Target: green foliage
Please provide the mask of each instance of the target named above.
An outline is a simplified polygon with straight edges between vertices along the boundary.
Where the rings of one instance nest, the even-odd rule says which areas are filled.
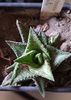
[[[39,65],[35,63],[34,63],[33,59],[35,54],[37,53],[35,52],[37,51],[33,50],[29,52],[24,54],[20,57],[15,60],[15,61],[23,64],[23,63],[31,66],[32,67],[36,67],[34,68],[39,67]]]
[[[22,55],[25,49],[26,45],[26,43],[19,42],[11,41],[6,41],[6,42],[10,47],[13,51],[17,57],[18,57]]]
[[[38,87],[39,91],[43,98],[45,97],[45,80],[43,78],[39,77],[37,78],[35,78],[36,86]]]
[[[47,38],[44,32],[40,32],[39,36],[38,36],[41,42],[46,46],[47,46],[48,40],[48,36]]]
[[[71,56],[71,53],[69,52],[64,52],[53,47],[54,46],[47,45],[47,48],[50,52],[51,60],[52,66],[53,64],[52,69],[54,70],[65,60]]]
[[[26,34],[27,36],[28,31],[27,27],[24,26],[20,21],[16,20],[16,23],[20,36],[23,43],[26,43],[25,40],[26,42],[25,37],[24,35]]]
[[[11,81],[10,86],[12,84],[14,80],[17,76],[20,71],[21,71],[20,64],[19,63],[15,63],[15,66],[13,72],[11,79]]]
[[[59,35],[60,37],[59,33],[56,33],[54,34],[48,38],[48,44],[51,45],[55,45],[55,43],[57,43],[59,39]]]
[[[37,68],[35,69],[30,66],[29,67],[30,72],[32,72],[36,74],[37,75],[49,80],[54,81],[54,79],[51,68],[50,63],[45,60],[43,65],[39,68]]]
[[[25,80],[32,79],[38,76],[34,73],[33,72],[31,73],[28,68],[24,68],[26,69],[20,71],[17,76],[14,80],[13,84],[14,83],[15,83]]]
[[[28,51],[34,50],[38,51],[43,52],[48,56],[49,59],[50,57],[48,51],[44,46],[37,36],[34,30],[32,30],[34,29],[30,27],[28,39],[27,45],[25,51],[26,52],[30,52]]]
[[[11,81],[12,74],[14,73],[10,72],[4,79],[2,83],[2,86],[5,86],[10,85]]]

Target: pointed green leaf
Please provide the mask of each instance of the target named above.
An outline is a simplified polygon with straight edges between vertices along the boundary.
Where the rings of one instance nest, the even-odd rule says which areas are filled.
[[[30,52],[28,51],[34,50],[38,51],[43,52],[48,56],[49,59],[50,57],[48,51],[41,42],[37,36],[37,35],[34,30],[30,27],[29,33],[28,42],[26,47],[25,52]]]
[[[3,85],[12,85],[12,83],[15,78],[19,72],[20,70],[19,64],[16,62],[11,66],[15,69],[11,72],[9,72],[11,73],[7,75],[4,80],[2,84]],[[8,80],[8,81],[7,82],[7,80]]]
[[[6,40],[7,43],[11,48],[14,52],[17,57],[21,56],[23,53],[25,49],[26,45],[27,44],[24,44],[21,42],[7,41]]]
[[[20,57],[18,57],[15,61],[19,63],[30,65],[31,67],[36,68],[40,67],[38,64],[34,63],[33,59],[34,59],[35,56],[34,55],[38,52],[34,50],[33,50],[31,51],[27,53],[26,53]]]
[[[49,45],[47,45],[47,49],[49,50],[51,58],[51,63],[53,64],[52,68],[53,70],[57,68],[57,66],[58,66],[65,60],[71,56],[71,53],[69,52],[65,52],[57,49]]]
[[[47,62],[46,59],[44,63],[40,68],[36,69],[35,69],[29,66],[29,70],[39,76],[45,78],[49,80],[54,81],[54,79],[51,69],[49,62]]]
[[[15,67],[13,71],[13,73],[11,79],[11,84],[12,84],[14,80],[20,71],[21,69],[19,63],[16,63]]]
[[[40,32],[39,38],[42,43],[46,46],[48,42],[48,38],[45,34],[44,32]]]
[[[27,69],[29,68],[25,68],[25,69],[20,71],[20,72],[14,80],[13,84],[14,83],[15,83],[25,80],[31,79],[36,77],[38,76],[34,73],[32,73]]]
[[[10,85],[11,81],[12,73],[11,71],[4,79],[1,85],[2,86]]]
[[[54,34],[48,38],[48,44],[50,45],[54,45],[59,39],[60,34],[58,33],[56,33]]]
[[[15,67],[16,63],[17,62],[13,63],[10,67],[9,65],[6,69],[9,71],[13,71]]]
[[[39,61],[37,62],[39,65],[40,67],[44,62],[44,60],[42,56],[43,56],[42,53],[38,53],[35,55],[35,59],[33,59]]]
[[[45,82],[43,78],[39,77],[37,79],[36,77],[34,81],[36,82],[36,86],[38,87],[40,93],[44,98],[45,96]]]
[[[21,38],[23,43],[26,43],[25,40],[27,33],[28,35],[28,30],[20,21],[16,20],[16,24]]]

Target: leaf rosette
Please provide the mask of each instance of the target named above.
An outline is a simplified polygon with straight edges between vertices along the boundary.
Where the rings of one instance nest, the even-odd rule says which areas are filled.
[[[53,46],[55,44],[59,37],[59,35],[57,32],[55,35],[48,38],[49,37],[46,37],[45,33],[41,32],[38,35],[34,30],[34,29],[30,27],[28,39],[27,43],[23,40],[25,40],[23,36],[23,34],[27,34],[24,32],[27,32],[19,22],[17,20],[17,25],[22,41],[22,42],[6,41],[7,43],[11,48],[14,52],[17,58],[14,60],[14,64],[13,65],[8,67],[7,69],[11,69],[11,72],[6,77],[2,83],[2,85],[18,85],[18,82],[25,80],[31,79],[35,81],[37,86],[38,86],[39,90],[43,97],[45,94],[45,79],[52,81],[56,81],[54,79],[53,71],[56,70],[57,67],[65,60],[71,56],[71,53],[69,52],[64,52],[60,50],[59,50]],[[29,66],[26,68],[21,69],[20,65],[25,64]]]

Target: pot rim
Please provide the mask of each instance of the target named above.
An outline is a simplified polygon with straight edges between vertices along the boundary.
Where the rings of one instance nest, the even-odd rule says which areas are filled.
[[[29,8],[33,8],[31,9],[37,8],[35,9],[40,9],[42,5],[42,3],[15,3],[17,2],[13,3],[9,3],[11,2],[7,3],[1,2],[0,5],[0,7],[16,7],[14,8],[18,7],[27,8],[25,9]],[[71,9],[71,3],[66,3],[65,2],[64,7]]]
[[[30,92],[34,91],[38,91],[38,87],[36,86],[0,86],[0,91],[8,91],[21,92],[26,92],[29,91],[27,92],[32,91]],[[60,92],[62,93],[65,92],[63,93],[67,92],[71,92],[71,87],[57,87],[59,88],[55,87],[51,87],[53,88],[49,88],[45,91],[48,92],[55,92],[59,93]]]

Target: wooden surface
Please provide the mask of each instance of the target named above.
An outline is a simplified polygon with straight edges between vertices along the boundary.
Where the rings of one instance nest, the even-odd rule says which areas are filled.
[[[23,96],[25,95],[21,95],[13,92],[0,92],[0,100],[71,100],[71,93],[64,93],[66,94],[62,93],[53,93],[49,92],[51,93],[48,92],[46,96],[47,97],[43,99],[40,95],[40,98],[37,92],[37,94],[33,93],[32,95],[36,95],[34,96],[38,99],[32,99],[34,98],[30,99],[31,98],[28,99]]]

